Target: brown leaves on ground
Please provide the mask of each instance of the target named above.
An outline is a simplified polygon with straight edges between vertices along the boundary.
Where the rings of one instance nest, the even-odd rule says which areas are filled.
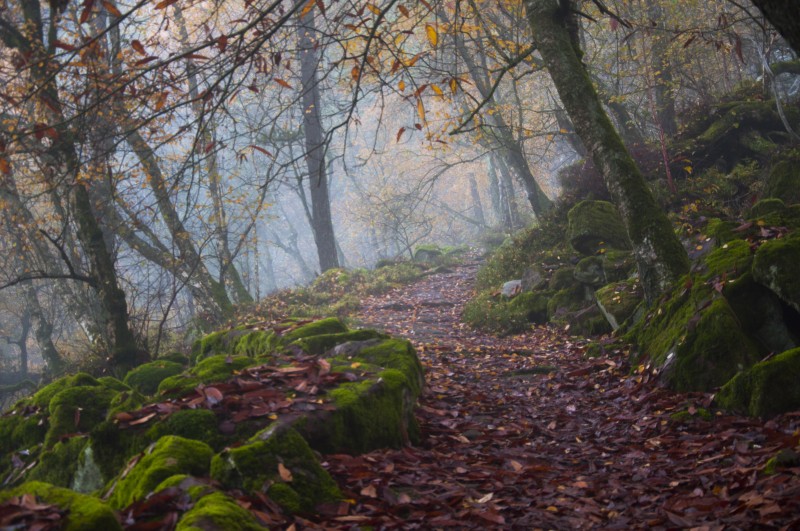
[[[43,503],[35,496],[31,494],[24,494],[20,496],[15,496],[0,505],[0,529],[6,530],[21,529],[32,531],[46,531],[62,529],[65,511],[52,504]]]

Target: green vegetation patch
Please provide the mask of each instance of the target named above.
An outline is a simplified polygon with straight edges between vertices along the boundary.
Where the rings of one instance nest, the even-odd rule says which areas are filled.
[[[509,334],[518,333],[530,328],[531,324],[541,324],[547,321],[547,304],[551,292],[525,292],[509,300],[488,290],[480,293],[465,305],[462,316],[463,321],[473,327],[499,334]]]
[[[637,277],[632,279],[607,285],[595,292],[596,304],[612,328],[616,330],[632,317],[635,322],[637,309],[641,308],[645,296]]]
[[[753,253],[748,242],[743,240],[732,240],[711,252],[704,258],[703,262],[706,268],[706,279],[724,276],[729,280],[736,278],[745,273],[749,272],[753,262]]]
[[[224,381],[231,377],[236,372],[258,363],[255,359],[243,356],[232,357],[220,354],[202,360],[186,374],[184,373],[166,378],[159,384],[158,392],[173,395],[180,395],[193,389],[198,385]]]
[[[67,511],[63,527],[64,531],[113,531],[122,529],[114,512],[99,499],[41,482],[31,481],[11,490],[0,492],[0,502],[4,502],[14,496],[20,496],[24,494],[32,494],[39,497],[44,502],[55,505]]]
[[[788,237],[767,241],[757,250],[753,264],[753,275],[756,281],[766,286],[797,311],[800,311],[800,275],[798,275],[798,264],[800,264],[800,233],[795,233]]]
[[[255,531],[261,531],[269,529],[258,524],[251,512],[238,505],[234,499],[220,492],[214,492],[200,498],[189,511],[184,514],[178,523],[175,531],[197,531],[220,530]]]
[[[124,379],[124,383],[137,390],[144,395],[153,395],[158,389],[159,385],[165,378],[179,374],[183,371],[184,367],[181,364],[164,360],[157,360],[138,366],[127,373]]]
[[[778,199],[787,205],[800,203],[800,170],[798,170],[800,163],[795,160],[785,160],[776,164],[770,172],[764,192],[764,197]]]
[[[113,507],[119,509],[126,507],[135,501],[143,499],[163,481],[169,477],[177,474],[186,474],[200,476],[204,476],[208,474],[213,452],[209,446],[202,442],[175,436],[165,436],[150,446],[139,459],[132,468],[124,470],[113,484],[109,504]]]
[[[594,201],[586,200],[578,203],[568,212],[568,223],[567,238],[574,249],[586,255],[592,255],[605,248],[622,249],[631,249],[630,243],[622,220],[615,206],[607,201]]]
[[[251,491],[265,491],[288,512],[305,514],[312,513],[317,504],[341,500],[342,496],[336,484],[326,470],[322,468],[305,439],[290,426],[274,423],[250,439],[247,444],[225,450],[213,458],[211,466],[211,477],[221,483],[227,488],[236,488]]]
[[[781,413],[800,409],[800,388],[797,384],[800,379],[800,347],[782,353],[769,360],[757,363],[739,374],[723,386],[715,398],[715,402],[720,408],[757,417],[770,417]]]

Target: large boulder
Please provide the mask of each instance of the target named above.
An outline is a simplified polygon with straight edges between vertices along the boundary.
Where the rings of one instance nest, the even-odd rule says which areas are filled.
[[[626,337],[639,346],[639,351],[661,370],[662,379],[670,387],[679,391],[708,391],[725,383],[740,371],[756,363],[761,357],[757,345],[745,334],[736,315],[725,298],[719,294],[699,277],[686,277],[661,305],[650,309],[650,314],[636,325]]]
[[[800,349],[794,349],[782,353],[769,360],[758,363],[738,374],[724,386],[715,397],[716,404],[723,409],[760,417],[769,417],[786,412],[800,409],[800,353]]]
[[[245,444],[234,448],[229,448],[214,457],[211,464],[211,477],[229,489],[241,489],[252,492],[266,491],[270,497],[291,513],[311,513],[318,504],[339,501],[342,496],[336,484],[327,471],[321,466],[314,453],[300,434],[287,425],[277,422],[258,433]]]
[[[796,161],[785,160],[775,164],[769,174],[764,191],[764,197],[782,200],[784,204],[789,205],[800,203],[800,164]]]
[[[625,281],[613,283],[605,286],[595,292],[596,304],[613,330],[617,330],[622,324],[630,319],[634,318],[644,299],[643,291],[637,278]]]
[[[582,259],[576,265],[573,273],[575,280],[583,284],[596,288],[603,286],[607,283],[606,276],[603,266],[603,259],[599,256],[590,256]]]
[[[607,201],[593,201],[587,200],[576,204],[568,213],[569,224],[567,234],[567,238],[574,249],[585,255],[592,255],[603,249],[609,248],[616,249],[630,249],[631,247],[623,222],[615,206]]]
[[[756,253],[752,269],[755,280],[767,287],[796,311],[800,311],[800,278],[797,267],[800,262],[800,233],[795,233],[788,237],[767,241],[760,247]]]

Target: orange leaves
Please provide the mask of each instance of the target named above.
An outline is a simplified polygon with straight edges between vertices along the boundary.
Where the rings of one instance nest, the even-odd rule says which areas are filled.
[[[115,17],[121,17],[122,13],[119,10],[111,1],[107,0],[102,0],[102,4],[108,13]]]
[[[438,33],[435,27],[430,24],[426,24],[425,29],[427,38],[432,47],[436,47],[438,43]]]
[[[164,9],[176,3],[179,0],[162,0],[162,1],[156,4],[154,8],[155,9],[157,10]]]
[[[90,17],[93,10],[95,0],[84,0],[83,5],[83,9],[79,17],[79,23],[82,24],[88,21],[89,17]]]
[[[138,40],[134,39],[135,40],[131,41],[131,46],[135,51],[141,55],[146,56],[147,54],[145,49],[142,43]]]
[[[288,89],[292,89],[292,86],[287,82],[281,79],[277,78],[274,81],[281,86]]]
[[[426,115],[424,105],[422,99],[418,99],[417,102],[417,112],[420,119],[424,124],[426,121]]]
[[[159,111],[163,109],[167,101],[169,93],[167,90],[158,94],[154,108],[155,108],[155,111]]]
[[[11,172],[11,166],[7,158],[3,156],[0,156],[0,172],[4,175],[9,175]]]
[[[280,476],[282,480],[286,482],[290,482],[293,480],[293,476],[290,470],[283,465],[282,463],[278,463],[278,471]]]
[[[410,15],[409,10],[404,6],[399,4],[398,9],[405,17],[409,17]]]
[[[396,136],[396,142],[399,142],[406,129],[404,128],[406,127],[401,127],[398,131],[397,135]]]

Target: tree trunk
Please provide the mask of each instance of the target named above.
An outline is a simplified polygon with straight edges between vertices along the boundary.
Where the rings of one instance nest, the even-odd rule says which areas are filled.
[[[484,226],[486,225],[486,221],[477,183],[474,175],[469,173],[468,177],[472,202],[473,216],[477,222]]]
[[[652,303],[689,269],[689,260],[667,217],[655,201],[641,173],[625,147],[602,107],[599,97],[580,58],[580,50],[568,31],[566,16],[559,9],[559,5],[551,0],[525,0],[524,4],[534,40],[574,126],[590,153],[620,211],[633,247],[646,300]]]
[[[752,0],[752,2],[763,14],[785,39],[798,55],[800,55],[800,12],[798,9],[797,0]]]
[[[339,263],[331,214],[328,184],[325,161],[326,144],[322,126],[320,105],[321,101],[317,71],[319,61],[315,48],[318,37],[315,27],[313,10],[301,18],[299,27],[303,122],[306,152],[305,157],[307,162],[312,209],[312,229],[318,253],[321,272],[339,267]]]
[[[670,41],[665,33],[663,9],[656,3],[651,3],[648,8],[648,16],[658,27],[650,30],[650,54],[652,59],[653,77],[655,82],[654,93],[657,118],[664,135],[668,137],[673,137],[678,133],[674,93],[672,88],[673,82],[672,68],[669,58],[669,49]],[[661,31],[652,31],[657,29]]]

